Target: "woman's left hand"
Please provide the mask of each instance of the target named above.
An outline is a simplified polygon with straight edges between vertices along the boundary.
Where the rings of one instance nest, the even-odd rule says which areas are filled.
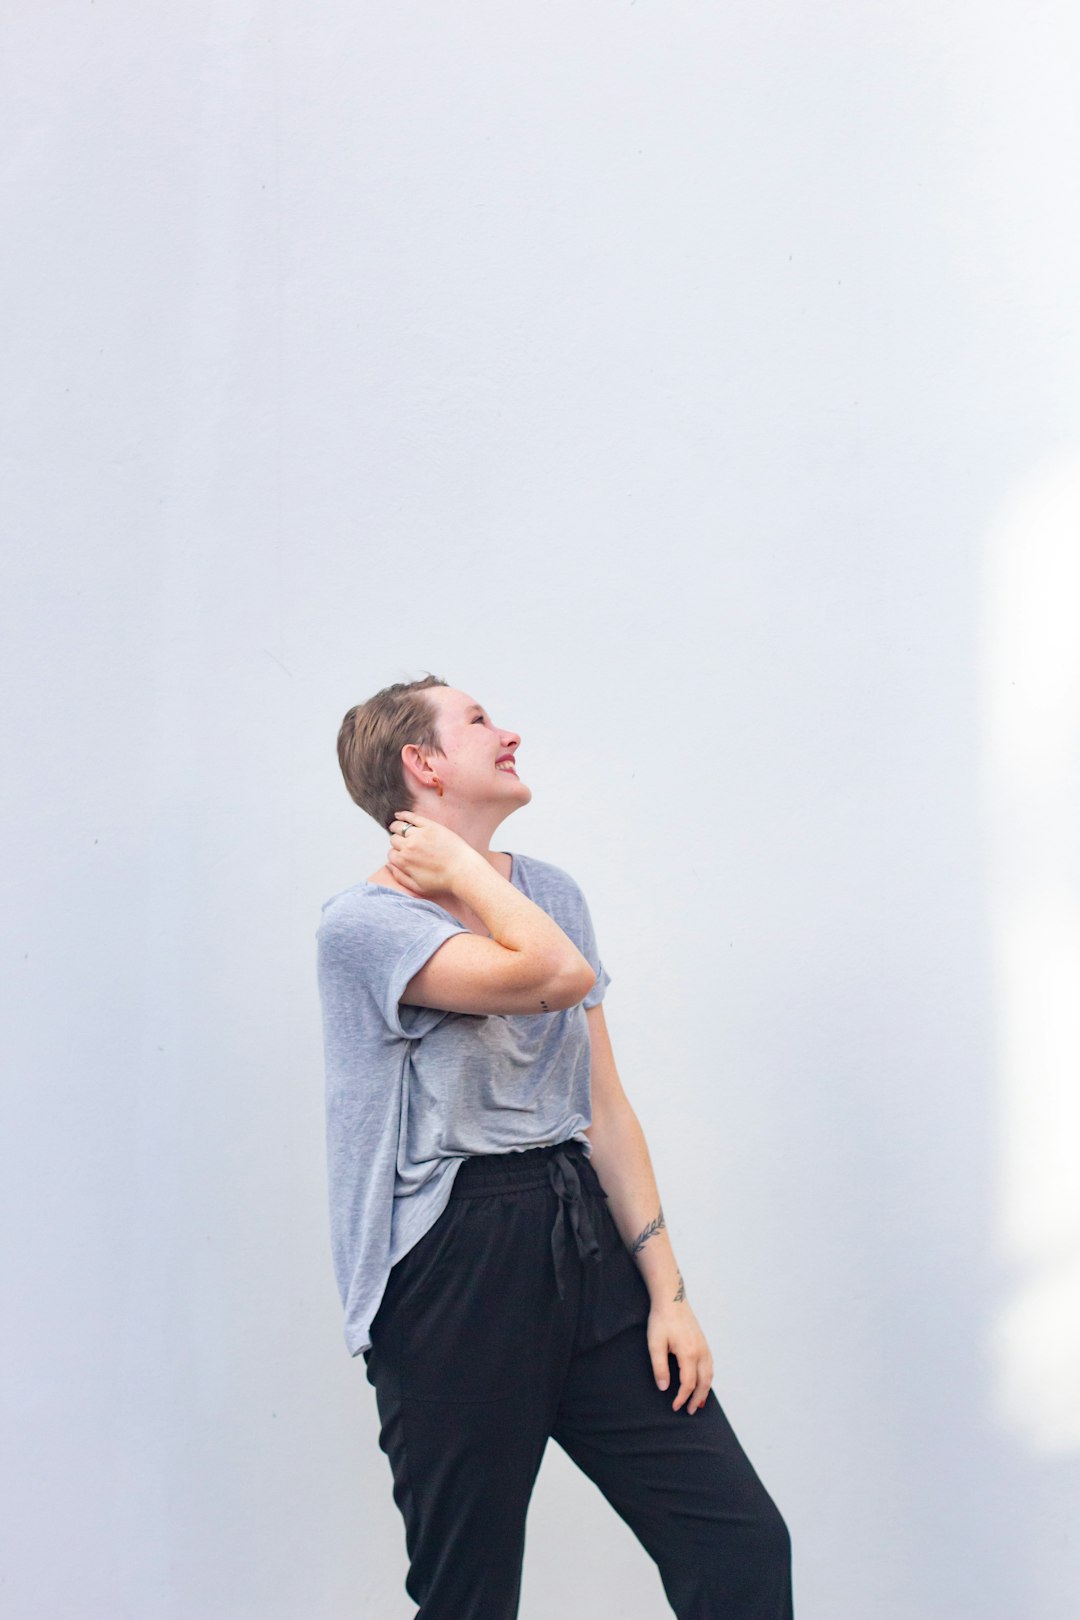
[[[709,1392],[713,1377],[713,1360],[703,1332],[688,1302],[684,1301],[660,1304],[654,1302],[647,1321],[647,1343],[656,1381],[660,1389],[667,1389],[669,1381],[669,1355],[676,1356],[680,1378],[678,1393],[672,1404],[675,1411],[689,1399],[686,1410],[692,1414],[701,1407]]]

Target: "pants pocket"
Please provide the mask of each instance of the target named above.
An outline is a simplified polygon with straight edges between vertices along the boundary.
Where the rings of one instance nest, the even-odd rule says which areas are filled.
[[[537,1383],[547,1364],[557,1302],[550,1242],[554,1198],[543,1188],[514,1194],[451,1200],[452,1218],[439,1249],[422,1259],[400,1302],[404,1390],[409,1398],[428,1401],[479,1402],[503,1399]]]

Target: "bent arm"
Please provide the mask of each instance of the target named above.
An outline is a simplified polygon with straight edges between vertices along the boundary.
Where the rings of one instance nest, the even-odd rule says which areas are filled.
[[[488,940],[466,930],[446,940],[409,982],[400,1000],[406,1003],[471,1014],[549,1013],[577,1005],[595,984],[597,976],[589,962],[554,919],[482,858],[465,860],[456,872],[453,892],[464,900],[489,928],[492,937]]]
[[[685,1289],[666,1227],[651,1160],[643,1129],[621,1085],[601,1003],[585,1011],[590,1031],[592,1123],[586,1130],[591,1146],[591,1161],[608,1196],[609,1207],[618,1231],[647,1284],[652,1303],[673,1303],[685,1299]]]

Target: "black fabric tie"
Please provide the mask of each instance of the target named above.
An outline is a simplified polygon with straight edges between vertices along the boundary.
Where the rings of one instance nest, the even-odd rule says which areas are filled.
[[[578,1253],[582,1259],[597,1263],[602,1259],[602,1253],[588,1205],[583,1195],[577,1168],[570,1154],[560,1148],[547,1161],[549,1178],[560,1201],[550,1237],[559,1297],[565,1298],[566,1223],[568,1218],[573,1233]]]

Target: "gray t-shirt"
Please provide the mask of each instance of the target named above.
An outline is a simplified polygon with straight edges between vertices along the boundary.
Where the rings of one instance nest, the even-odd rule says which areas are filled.
[[[591,1153],[585,1130],[591,1123],[589,1033],[585,1010],[601,1002],[611,980],[598,955],[591,918],[582,890],[567,872],[538,858],[512,853],[511,883],[552,916],[597,972],[597,981],[578,1005],[546,1014],[477,1015],[399,1004],[407,983],[443,942],[466,927],[439,905],[381,885],[360,882],[325,901],[316,937],[326,1076],[326,1131],[332,1255],[345,1315],[344,1337],[352,1357],[371,1347],[370,1330],[392,1266],[423,1236],[445,1209],[457,1171],[468,1155],[518,1151],[575,1137]]]

